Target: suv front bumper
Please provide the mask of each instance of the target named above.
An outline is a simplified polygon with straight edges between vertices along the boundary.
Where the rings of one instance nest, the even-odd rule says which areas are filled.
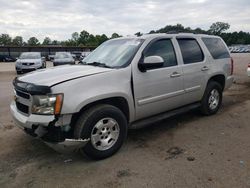
[[[34,137],[39,138],[49,146],[55,150],[62,153],[66,153],[71,152],[83,147],[88,143],[89,139],[80,139],[62,138],[61,133],[59,137],[57,134],[62,132],[60,126],[56,128],[53,124],[55,123],[56,119],[54,115],[38,115],[32,114],[28,115],[24,115],[18,111],[16,106],[15,101],[13,101],[10,106],[10,111],[16,125],[23,130],[28,134]],[[50,139],[49,136],[50,136],[54,137]],[[58,130],[54,132],[53,131],[53,130]],[[52,141],[49,140],[54,140]]]

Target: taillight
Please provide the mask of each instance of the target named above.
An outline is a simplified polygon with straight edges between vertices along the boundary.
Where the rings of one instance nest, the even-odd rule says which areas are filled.
[[[248,68],[250,68],[250,62],[248,65]]]
[[[231,70],[230,75],[233,75],[234,69],[234,62],[232,56],[231,59]]]

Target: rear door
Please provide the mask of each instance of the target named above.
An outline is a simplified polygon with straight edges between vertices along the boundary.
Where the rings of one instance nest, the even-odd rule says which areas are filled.
[[[171,39],[167,38],[161,38],[150,42],[143,52],[144,58],[150,56],[159,56],[163,58],[164,62],[164,66],[160,68],[148,70],[146,72],[142,72],[137,68],[133,71],[134,89],[135,100],[136,110],[136,118],[139,119],[160,113],[177,107],[181,105],[183,92],[184,94],[183,83],[182,70],[177,61],[175,50],[174,46]]]
[[[210,68],[210,64],[206,62],[206,59],[198,41],[194,38],[177,38],[177,39],[180,49],[182,56],[183,63],[182,68],[184,81],[185,99],[183,103],[183,105],[192,103],[197,101],[201,99],[206,85],[206,77],[208,76],[208,72]]]

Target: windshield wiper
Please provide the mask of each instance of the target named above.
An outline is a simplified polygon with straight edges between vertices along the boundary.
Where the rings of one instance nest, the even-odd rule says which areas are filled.
[[[93,62],[91,63],[87,63],[84,65],[90,65],[102,67],[109,68],[113,68],[109,66],[104,63],[97,62]]]

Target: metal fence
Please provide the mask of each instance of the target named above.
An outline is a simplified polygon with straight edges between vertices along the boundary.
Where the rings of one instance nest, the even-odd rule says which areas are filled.
[[[19,55],[23,52],[41,52],[42,56],[47,57],[48,55],[52,55],[56,53],[54,52],[59,52],[64,51],[74,53],[74,52],[78,52],[91,51],[95,49],[95,47],[74,47],[56,46],[19,46],[21,47],[15,46],[0,46],[0,55],[7,55],[15,58],[21,56]]]

